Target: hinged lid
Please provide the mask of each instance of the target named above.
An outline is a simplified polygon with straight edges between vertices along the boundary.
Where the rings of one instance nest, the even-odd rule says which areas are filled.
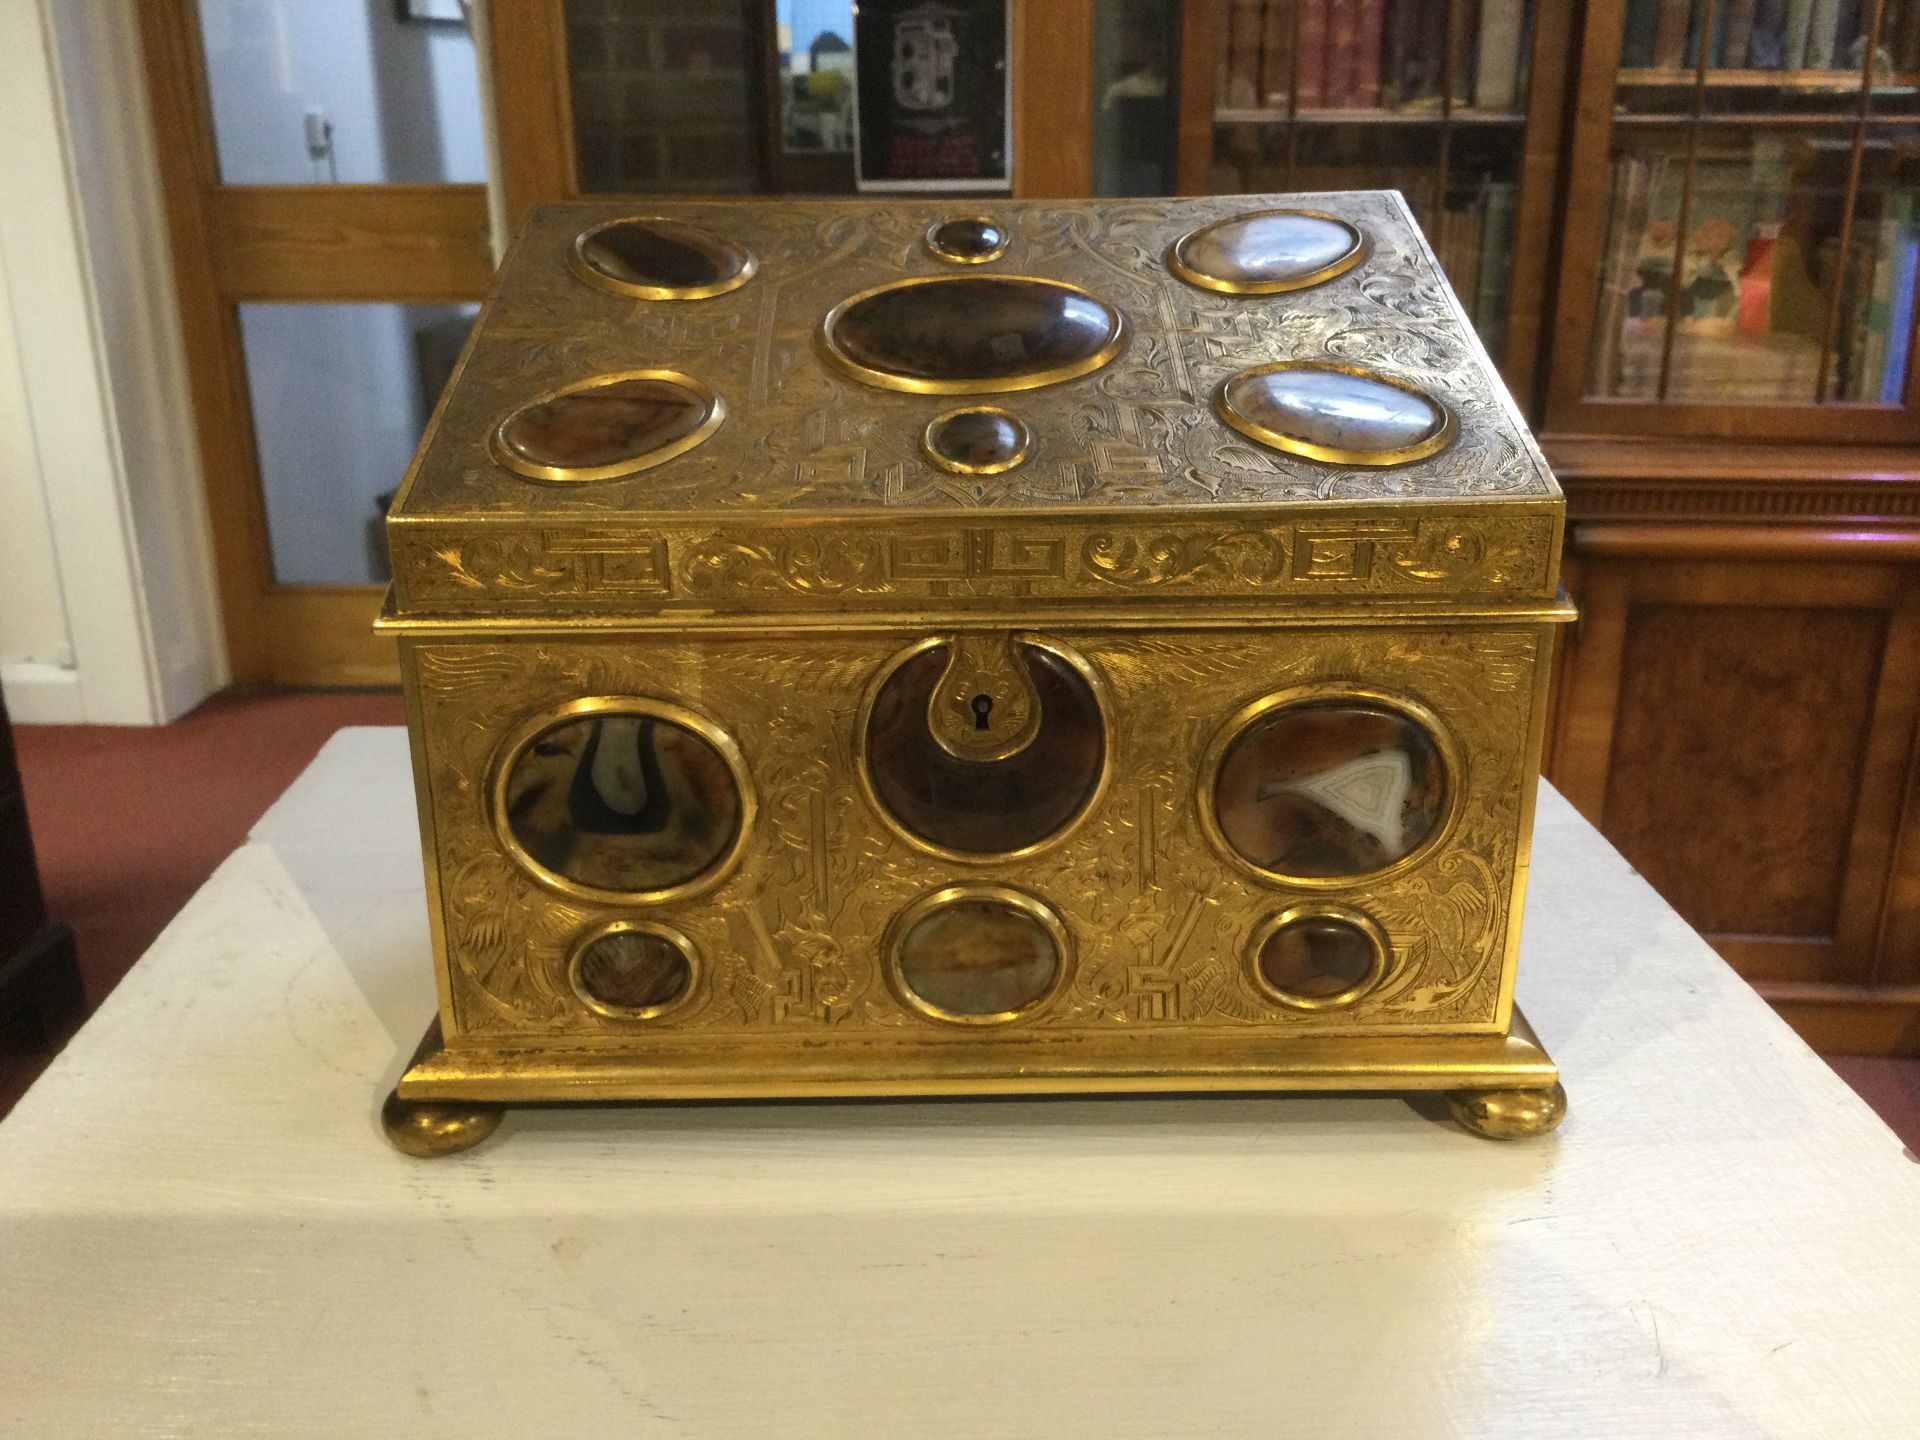
[[[1272,612],[1295,605],[1539,606],[1555,596],[1562,500],[1551,475],[1396,192],[1075,202],[808,201],[574,203],[537,210],[509,258],[390,516],[395,625],[513,615],[622,616],[917,611],[946,602],[977,611],[1200,599]]]

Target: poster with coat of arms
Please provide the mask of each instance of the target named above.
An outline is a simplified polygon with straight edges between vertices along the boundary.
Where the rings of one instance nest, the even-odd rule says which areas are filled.
[[[1007,0],[860,0],[855,16],[856,172],[860,191],[1004,191],[1010,187],[1010,86]]]

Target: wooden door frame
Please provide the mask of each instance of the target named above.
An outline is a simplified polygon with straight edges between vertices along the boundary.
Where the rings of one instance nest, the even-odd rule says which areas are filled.
[[[486,187],[477,185],[222,186],[195,0],[142,0],[137,8],[157,149],[195,424],[204,473],[220,606],[233,679],[243,684],[389,684],[398,676],[391,645],[366,629],[384,588],[275,585],[237,308],[244,302],[350,302],[449,303],[484,299],[493,274]]]

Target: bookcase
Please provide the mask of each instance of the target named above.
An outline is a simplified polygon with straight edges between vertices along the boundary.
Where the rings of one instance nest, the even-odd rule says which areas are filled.
[[[1809,1040],[1834,1052],[1920,1054],[1920,390],[1912,362],[1920,223],[1920,0],[1190,0],[1179,8],[1177,184],[1186,193],[1389,186],[1405,191],[1569,493],[1564,576],[1582,613],[1561,644],[1549,726],[1548,776]]]
[[[1517,395],[1532,395],[1547,292],[1574,12],[1553,0],[1227,0],[1184,6],[1183,47],[1212,58],[1211,74],[1189,61],[1183,73],[1205,81],[1205,94],[1184,93],[1179,179],[1183,192],[1243,192],[1394,187],[1406,195],[1489,350]]]

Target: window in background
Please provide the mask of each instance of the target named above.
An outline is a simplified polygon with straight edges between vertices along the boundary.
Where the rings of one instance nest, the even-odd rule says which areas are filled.
[[[478,305],[279,303],[238,306],[275,580],[282,585],[361,585],[383,583],[389,576],[381,523],[479,309]]]
[[[1177,155],[1177,87],[1179,6],[1174,0],[1099,0],[1095,14],[1094,64],[1093,193],[1098,196],[1154,196],[1174,193]]]
[[[334,183],[484,183],[486,171],[475,49],[458,8],[409,0],[197,0],[221,178],[226,185]]]

